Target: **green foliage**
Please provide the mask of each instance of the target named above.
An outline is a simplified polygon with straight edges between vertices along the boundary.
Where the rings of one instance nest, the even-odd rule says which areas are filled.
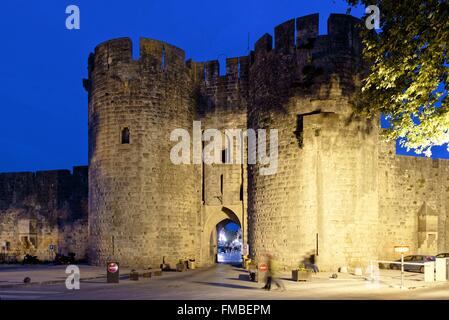
[[[298,270],[299,271],[305,272],[309,271],[308,268],[307,270],[304,264],[300,264]]]
[[[365,19],[362,23],[363,55],[370,69],[363,81],[362,91],[357,99],[356,110],[370,117],[382,113],[390,120],[391,128],[383,133],[387,140],[399,139],[402,146],[430,156],[432,146],[448,144],[449,140],[449,115],[447,94],[448,80],[449,3],[444,0],[412,0],[408,1],[396,0],[346,0],[351,6],[360,4],[367,6],[375,4],[380,8],[380,29],[378,33],[365,27]]]

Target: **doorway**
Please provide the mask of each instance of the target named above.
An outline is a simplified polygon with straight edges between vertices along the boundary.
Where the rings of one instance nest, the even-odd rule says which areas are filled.
[[[242,232],[240,224],[228,219],[226,219],[217,224],[216,228],[217,244],[217,263],[232,264],[240,264],[242,261]]]

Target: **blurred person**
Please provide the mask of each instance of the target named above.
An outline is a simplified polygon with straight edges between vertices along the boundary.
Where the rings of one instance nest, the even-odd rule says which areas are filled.
[[[279,275],[279,271],[277,263],[272,254],[267,254],[267,274],[266,283],[263,289],[270,291],[273,283],[282,291],[286,290],[284,285],[282,281],[280,280]]]

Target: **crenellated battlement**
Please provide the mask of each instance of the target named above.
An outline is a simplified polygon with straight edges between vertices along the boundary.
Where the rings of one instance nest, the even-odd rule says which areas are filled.
[[[357,32],[357,25],[360,20],[346,14],[330,14],[327,23],[328,35],[319,35],[319,14],[311,14],[283,22],[274,28],[274,37],[267,32],[257,40],[252,51],[246,56],[229,57],[226,59],[225,74],[220,76],[220,64],[218,60],[201,61],[187,60],[185,51],[171,44],[158,40],[140,37],[140,54],[138,58],[133,58],[133,44],[130,38],[113,39],[99,44],[89,58],[89,79],[84,80],[84,85],[89,93],[89,100],[93,89],[99,91],[98,97],[107,97],[110,91],[127,95],[152,88],[161,87],[179,90],[197,97],[196,111],[202,116],[215,111],[231,112],[236,111],[246,112],[248,99],[252,96],[256,103],[254,107],[265,102],[258,100],[274,96],[279,96],[270,103],[275,109],[278,102],[282,104],[292,95],[303,95],[318,96],[322,92],[330,92],[334,83],[338,83],[338,88],[332,91],[337,95],[351,93],[354,87],[353,75],[358,71],[361,59],[361,47]]]
[[[24,172],[0,173],[0,211],[10,208],[16,208],[25,205],[35,208],[46,208],[41,211],[52,211],[60,209],[65,205],[69,205],[73,216],[67,218],[78,218],[82,216],[86,217],[87,213],[80,208],[80,200],[87,199],[88,167],[86,166],[73,167],[73,174],[68,170],[54,170],[48,171]]]
[[[281,60],[290,55],[295,64],[291,66],[291,73],[296,75],[300,74],[305,65],[315,64],[320,67],[326,64],[339,54],[352,55],[357,59],[360,54],[361,46],[357,31],[357,25],[360,20],[349,15],[341,14],[331,14],[328,19],[328,35],[319,35],[319,14],[312,14],[285,21],[274,28],[274,39],[268,32],[256,41],[254,49],[248,56],[226,58],[226,75],[220,75],[220,66],[218,60],[196,62],[190,59],[186,61],[185,51],[171,44],[158,40],[146,38],[140,38],[140,55],[137,61],[133,59],[133,46],[130,38],[123,38],[113,39],[99,44],[89,58],[89,78],[94,69],[101,73],[119,66],[136,65],[152,66],[154,70],[179,72],[183,70],[190,73],[193,82],[207,86],[225,86],[231,81],[248,80],[251,66],[256,63],[263,63],[270,54],[269,64],[276,60]],[[90,86],[87,80],[84,86],[89,90]]]
[[[165,42],[158,40],[147,38],[140,38],[140,58],[146,58],[151,57],[159,61],[161,61],[163,55],[165,54],[168,60],[175,63],[184,63],[185,55],[184,50]],[[106,56],[116,60],[110,61],[110,63],[125,62],[130,62],[132,59],[132,40],[127,37],[123,38],[112,39],[99,44],[95,49],[95,56],[97,56],[96,63],[100,59]]]
[[[140,38],[140,59],[144,61],[147,59],[153,60],[157,63],[163,64],[169,67],[174,64],[179,65],[185,64],[185,54],[184,50],[172,45],[162,41],[152,39],[144,38]]]
[[[266,33],[256,41],[255,48],[255,60],[262,58],[269,52],[280,53],[291,53],[296,49],[305,49],[312,50],[316,53],[321,52],[329,52],[330,50],[345,49],[353,50],[357,53],[360,48],[360,40],[357,33],[357,25],[360,21],[359,19],[349,15],[343,14],[331,14],[328,19],[327,25],[328,29],[328,35],[319,35],[319,14],[317,13],[289,20],[280,24],[274,28],[274,47],[273,44],[273,37],[268,33]],[[317,38],[321,44],[316,45]]]
[[[94,53],[89,60],[89,70],[93,70],[94,68],[106,68],[122,64],[129,64],[133,62],[133,49],[132,40],[129,38],[117,38],[99,44],[95,49]],[[154,63],[169,67],[171,65],[181,65],[185,64],[185,54],[184,50],[165,42],[158,40],[146,38],[141,38],[139,42],[140,44],[140,57],[136,60],[143,63]]]
[[[119,38],[103,42],[96,47],[92,58],[89,59],[89,70],[99,69],[108,69],[109,66],[114,65],[121,63],[130,63],[132,60],[132,42],[130,38]]]
[[[248,69],[250,60],[250,56],[241,56],[237,57],[226,58],[226,64],[225,68],[226,72],[224,75],[220,75],[220,64],[218,60],[213,60],[202,62],[196,62],[190,59],[186,63],[188,68],[192,71],[192,76],[196,82],[203,81],[207,83],[212,82],[219,79],[236,79],[248,77]]]
[[[319,32],[318,33],[319,27],[319,14],[313,14],[301,17],[296,19],[296,44],[298,48],[310,47],[313,42],[318,36]]]
[[[140,57],[136,60],[133,59],[133,47],[131,38],[117,38],[99,44],[89,58],[89,70],[94,70],[95,67],[108,69],[108,67],[115,66],[122,64],[130,64],[134,62],[156,64],[164,66],[168,69],[173,65],[179,66],[184,65],[192,71],[192,76],[196,79],[212,80],[220,77],[220,68],[218,60],[213,60],[201,62],[197,62],[190,59],[186,61],[186,56],[185,51],[173,45],[159,40],[144,38],[140,38]],[[245,65],[248,57],[237,57],[227,58],[226,63],[227,75],[234,77],[239,75],[239,60],[245,60]]]

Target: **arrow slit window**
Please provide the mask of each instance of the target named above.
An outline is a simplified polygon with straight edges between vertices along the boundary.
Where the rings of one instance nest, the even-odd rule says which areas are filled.
[[[121,144],[130,144],[130,131],[128,127],[126,127],[121,130]]]

